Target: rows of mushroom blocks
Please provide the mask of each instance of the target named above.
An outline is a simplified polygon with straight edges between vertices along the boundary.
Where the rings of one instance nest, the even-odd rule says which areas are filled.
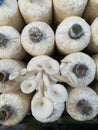
[[[24,27],[22,31],[21,36],[15,28],[7,26],[0,26],[0,48],[1,54],[0,58],[3,60],[0,60],[0,77],[1,81],[0,88],[1,97],[0,101],[0,119],[0,123],[6,125],[13,125],[20,122],[27,114],[30,108],[33,116],[37,120],[41,122],[52,122],[58,120],[61,116],[65,108],[65,101],[66,103],[66,108],[71,117],[75,119],[80,121],[93,119],[97,115],[98,111],[98,98],[95,92],[91,88],[87,87],[96,77],[97,80],[97,73],[95,78],[97,62],[97,55],[94,55],[92,58],[88,55],[82,52],[78,52],[86,48],[86,51],[91,52],[97,53],[96,42],[97,32],[96,34],[96,29],[98,25],[97,19],[92,23],[91,28],[86,21],[82,18],[78,16],[73,16],[66,19],[60,23],[56,30],[55,35],[51,27],[46,22],[33,22]],[[46,55],[50,55],[54,52],[55,46],[61,54],[66,55],[63,59],[60,60],[60,63],[54,59]],[[27,65],[18,60],[28,56],[27,52],[32,56],[36,56],[29,61]],[[64,82],[71,86],[71,89],[66,90],[66,89],[62,82]],[[71,90],[72,88],[76,89]]]

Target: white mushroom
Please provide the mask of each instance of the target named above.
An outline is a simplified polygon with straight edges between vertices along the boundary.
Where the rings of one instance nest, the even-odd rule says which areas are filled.
[[[28,113],[30,109],[30,106],[32,95],[28,95],[27,97],[27,95],[22,93],[21,91],[18,91],[13,93],[9,92],[11,93],[1,94],[0,97],[0,124],[9,126],[14,125],[20,123],[23,119]]]
[[[46,92],[47,96],[48,97],[54,102],[60,103],[61,102],[65,102],[66,101],[68,96],[66,88],[62,85],[60,84],[56,84],[49,86]]]
[[[10,74],[18,72],[16,73],[19,73],[24,67],[25,69],[25,66],[23,62],[17,60],[9,59],[2,59],[4,60],[0,60],[0,93],[8,92],[12,91],[16,91],[18,88],[19,90],[19,86],[18,82],[10,81],[9,78]]]
[[[18,31],[14,28],[11,26],[0,26],[0,58],[3,59],[11,58],[18,59],[22,59],[26,54],[26,53],[21,44],[20,35]]]
[[[36,88],[37,84],[34,80],[30,79],[29,79],[22,81],[22,83],[20,85],[21,91],[24,93],[28,94],[33,92]]]
[[[12,83],[12,85],[16,83],[18,85],[19,85],[22,92],[27,94],[32,93],[36,88],[37,90],[38,84],[39,81],[36,81],[34,80],[40,76],[34,76],[39,72],[36,70],[32,71],[28,71],[25,67],[25,69],[23,69],[19,72],[14,72],[9,75],[9,81],[11,85]]]
[[[88,45],[90,41],[91,35],[90,27],[86,21],[80,17],[76,16],[73,16],[69,17],[63,20],[58,27],[57,27],[55,36],[56,42],[56,46],[59,51],[63,54],[65,55],[71,53],[80,51],[87,47],[87,45]]]
[[[77,0],[53,0],[53,4],[54,14],[54,20],[56,24],[58,24],[64,20],[64,18],[71,16],[82,16],[83,13],[86,6],[88,0],[81,0],[83,1],[79,0],[81,1]]]
[[[51,58],[48,59],[43,62],[42,61],[42,66],[46,73],[50,75],[55,75],[59,73],[59,63],[55,60]]]
[[[44,123],[57,121],[61,116],[63,114],[65,107],[65,106],[64,102],[60,103],[55,103],[54,101],[53,106],[53,110],[52,114],[48,117],[44,119],[39,118],[41,117],[36,118],[37,120]]]
[[[20,85],[20,88],[23,93],[27,93],[27,94],[31,93],[35,90],[38,90],[38,88],[40,85],[42,73],[40,72],[36,73],[38,74],[34,74],[37,76],[33,76],[33,74],[32,72],[32,76],[28,77],[28,79],[22,81]]]
[[[37,91],[33,97],[31,103],[31,111],[33,116],[39,121],[43,120],[44,119],[45,119],[50,116],[53,111],[53,105],[52,101],[48,98],[44,96],[44,89],[42,79],[40,80],[40,84],[38,84],[39,86],[37,89]]]
[[[61,61],[60,69],[62,77],[66,78],[65,79],[65,82],[72,86],[73,87],[81,87],[79,86],[83,87],[86,86],[91,83],[94,79],[95,78],[96,66],[94,60],[88,55],[82,52],[76,52],[78,53],[73,53],[68,55],[64,58]]]
[[[52,29],[49,25],[44,22],[33,22],[29,23],[27,26],[26,25],[22,31],[21,38],[21,43],[23,47],[30,55],[35,56],[42,55],[46,55],[44,54],[48,55],[52,54],[52,53],[54,50],[54,33]]]
[[[39,120],[41,122],[52,122],[58,120],[61,116],[63,112],[65,107],[65,103],[64,103],[67,99],[68,95],[66,89],[63,85],[57,84],[56,83],[56,82],[52,84],[50,80],[48,75],[44,73],[43,76],[44,90],[44,96],[47,97],[52,100],[53,104],[53,111],[51,115],[47,118],[43,120],[39,118],[36,119]]]
[[[66,88],[62,85],[57,83],[56,85],[56,83],[52,84],[51,83],[48,76],[45,74],[43,74],[43,82],[46,88],[45,92],[44,92],[46,97],[50,98],[53,102],[59,102],[57,103],[64,102],[66,101],[68,96]]]
[[[40,80],[44,82],[39,82],[41,83],[39,88],[38,86],[38,90],[36,94],[35,92],[34,98],[33,96],[32,103],[35,99],[35,103],[37,99],[40,101],[39,99],[42,99],[44,96],[47,100],[47,98],[51,101],[52,101],[53,105],[53,111],[52,112],[48,117],[44,118],[43,116],[43,112],[42,111],[42,116],[37,116],[39,117],[35,116],[33,117],[37,118],[35,119],[41,122],[52,122],[58,120],[61,116],[64,110],[65,106],[64,102],[53,102],[53,100],[51,100],[52,99],[48,96],[47,96],[45,91],[46,91],[49,86],[48,85],[51,84],[49,81],[50,80],[45,77],[46,74],[44,74],[43,77],[44,80]],[[47,86],[46,84],[44,83],[47,83]],[[34,106],[35,108],[35,105]],[[40,113],[41,115],[41,112]]]
[[[28,62],[27,67],[28,72],[29,71],[38,69],[36,70],[43,70],[42,65],[42,63],[46,60],[50,59],[52,57],[50,57],[46,55],[41,55],[39,56],[34,57]]]
[[[37,120],[38,118],[42,120],[45,119],[51,115],[53,111],[53,104],[51,100],[49,98],[45,97],[42,97],[38,98],[36,100],[32,100],[31,103],[31,108],[32,114]]]
[[[41,21],[46,22],[46,23],[51,24],[52,20],[52,0],[40,0],[42,1],[38,0],[18,0],[19,8],[22,15],[24,19],[27,24],[31,22],[37,21]]]
[[[25,25],[22,17],[18,8],[18,5],[17,0],[0,0],[0,26],[9,25],[7,26],[12,26],[18,30],[19,32],[23,29],[24,25]]]
[[[91,88],[87,87],[82,87],[84,88],[79,87],[74,89],[69,93],[69,95],[68,99],[66,103],[66,108],[69,115],[74,119],[80,121],[92,120],[98,113],[98,96],[96,94]]]
[[[37,56],[33,58],[28,62],[27,67],[28,71],[35,70],[37,69],[38,71],[42,71],[42,72],[47,74],[48,75],[50,80],[51,80],[51,84],[52,82],[56,83],[58,80],[58,78],[57,78],[60,74],[60,72],[59,63],[54,59],[53,58],[46,55],[40,55],[42,56]]]
[[[82,17],[90,24],[94,21],[94,19],[98,17],[97,8],[98,10],[98,0],[88,0],[88,1],[87,5],[85,9]]]
[[[86,49],[88,52],[93,53],[98,53],[98,17],[95,19],[94,20],[91,25],[91,40]]]

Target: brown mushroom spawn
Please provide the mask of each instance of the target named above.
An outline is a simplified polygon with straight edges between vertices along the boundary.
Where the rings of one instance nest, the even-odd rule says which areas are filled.
[[[1,107],[3,108],[0,109],[0,122],[6,121],[7,120],[13,115],[14,111],[11,106],[5,105]]]
[[[5,46],[6,46],[8,40],[6,36],[4,34],[0,33],[0,47]]]
[[[5,71],[0,71],[0,82],[3,83],[7,81],[8,81],[10,73],[4,70]]]
[[[43,38],[44,37],[45,38],[43,34],[40,30],[39,28],[35,27],[33,27],[32,30],[29,31],[29,35],[31,40],[32,41],[36,43],[41,41]]]
[[[88,87],[82,87],[82,88],[80,87],[73,89],[69,92],[69,96],[66,103],[66,109],[69,115],[74,119],[80,121],[92,120],[97,114],[98,112],[98,98],[97,94],[92,90],[94,89],[92,89],[87,86]]]
[[[86,115],[87,116],[93,113],[91,112],[93,111],[91,106],[89,102],[87,100],[83,99],[81,100],[77,103],[77,106],[76,106],[78,110],[82,115]]]
[[[79,78],[81,78],[87,76],[87,74],[89,70],[88,66],[84,64],[79,64],[81,63],[77,64],[73,67],[73,73]]]
[[[78,39],[83,36],[81,35],[84,35],[83,28],[81,26],[81,24],[80,26],[77,22],[76,24],[73,24],[71,28],[69,30],[69,34],[70,38],[74,39]]]

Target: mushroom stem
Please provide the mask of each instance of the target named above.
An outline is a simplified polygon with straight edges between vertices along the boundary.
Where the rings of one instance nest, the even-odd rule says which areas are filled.
[[[4,2],[4,0],[0,0],[0,7]]]
[[[34,81],[35,79],[38,83],[39,82],[42,76],[42,72],[40,70],[35,77]]]
[[[42,78],[42,73],[43,72],[39,71],[33,80],[36,81],[37,85],[36,89],[37,91],[37,92],[33,98],[34,99],[41,97],[44,97],[44,91],[43,82],[41,76]]]
[[[2,122],[8,120],[13,113],[13,111],[11,107],[6,105],[4,105],[0,110],[0,122]]]
[[[37,90],[42,84],[41,80],[42,74],[42,72],[40,70],[35,77],[34,79],[36,82],[38,86],[36,89]]]
[[[77,104],[77,108],[82,115],[90,116],[88,115],[92,114],[93,109],[92,108],[89,102],[83,99],[84,100],[80,100]]]
[[[69,30],[69,34],[70,38],[74,39],[78,39],[82,36],[84,35],[83,29],[80,24],[76,23],[77,24],[73,24],[71,28]]]
[[[8,81],[9,77],[9,73],[4,71],[0,71],[0,82],[4,83],[4,82]]]
[[[73,71],[75,75],[79,78],[81,78],[87,75],[88,71],[88,66],[87,66],[83,64],[77,64],[73,67]]]
[[[44,85],[46,86],[47,90],[51,84],[49,79],[48,75],[44,73],[43,75],[43,79]]]
[[[31,41],[36,42],[40,42],[42,39],[43,35],[42,32],[37,28],[35,27],[31,30],[30,30],[29,34],[30,32],[30,37]]]

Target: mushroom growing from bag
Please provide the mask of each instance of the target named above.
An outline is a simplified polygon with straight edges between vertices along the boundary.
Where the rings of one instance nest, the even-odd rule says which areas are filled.
[[[17,59],[21,59],[26,56],[26,53],[21,44],[20,35],[18,31],[14,28],[11,26],[0,26],[0,58],[3,59],[12,58]]]
[[[79,87],[74,89],[69,93],[68,101],[67,99],[66,104],[66,109],[69,115],[74,119],[80,121],[92,120],[98,113],[98,97],[97,95],[91,88],[87,87],[82,87],[84,88]]]
[[[0,0],[0,26],[9,25],[7,26],[12,26],[18,30],[19,32],[23,29],[24,25],[25,25],[22,17],[19,11],[18,6],[17,0]]]
[[[65,87],[59,84],[55,84],[48,86],[48,83],[47,86],[47,91],[44,85],[43,83],[43,86],[40,86],[37,92],[37,94],[36,92],[31,102],[31,108],[32,114],[35,118],[37,120],[44,123],[45,122],[53,122],[59,119],[61,116],[63,112],[65,107],[65,103],[64,102],[66,101],[67,97],[67,92]]]
[[[0,124],[9,126],[18,124],[19,123],[23,120],[25,116],[29,113],[30,109],[30,105],[32,96],[31,94],[27,95],[22,93],[21,91],[17,91],[17,92],[4,93],[0,95]]]
[[[51,24],[52,20],[52,0],[18,0],[18,3],[20,11],[24,19],[27,24],[31,22],[40,21],[47,22],[45,23]]]
[[[98,53],[98,18],[97,18],[92,22],[91,27],[91,40],[86,49],[88,52],[93,53]]]
[[[92,24],[92,23],[98,16],[98,12],[97,14],[98,10],[98,0],[88,0],[88,1],[87,5],[85,9],[82,17],[90,24]]]
[[[36,71],[37,69],[37,72],[41,72],[43,76],[45,73],[51,81],[51,82],[55,83],[59,80],[54,77],[58,77],[60,74],[60,69],[58,61],[57,61],[51,57],[50,57],[46,55],[39,55],[41,56],[37,56],[33,58],[28,62],[27,66],[27,70],[30,71]]]
[[[82,52],[76,52],[78,53],[73,53],[66,56],[61,60],[60,71],[63,78],[65,78],[65,82],[71,86],[74,87],[84,87],[91,83],[94,80],[95,76],[96,69],[96,65],[93,59],[88,55]]]
[[[61,22],[57,28],[55,36],[56,44],[57,49],[63,54],[65,55],[71,53],[80,51],[87,47],[90,41],[91,35],[90,27],[86,21],[80,17],[75,16],[71,16],[71,17],[66,18]]]
[[[47,23],[41,22],[33,22],[31,23],[24,27],[24,28],[21,35],[21,43],[23,47],[29,54],[33,56],[44,55],[48,55],[52,54],[52,53],[54,50],[54,33],[52,29]]]
[[[4,59],[0,60],[0,93],[5,93],[14,91],[18,90],[20,86],[19,85],[18,83],[13,81],[13,82],[9,80],[9,78],[10,74],[16,72],[20,72],[24,67],[25,69],[25,64],[22,62],[18,60],[8,59]]]
[[[54,21],[57,25],[58,24],[64,20],[66,18],[70,16],[82,16],[83,13],[86,6],[88,0],[53,0],[53,4],[54,14]]]

